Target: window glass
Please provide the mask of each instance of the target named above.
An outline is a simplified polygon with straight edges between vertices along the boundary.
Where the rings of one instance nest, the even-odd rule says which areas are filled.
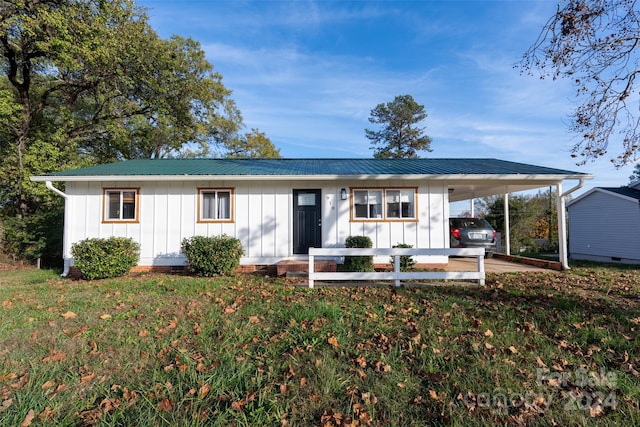
[[[120,192],[108,192],[108,219],[120,219]]]
[[[316,202],[315,198],[316,194],[314,193],[299,193],[298,196],[298,206],[315,206]]]
[[[400,190],[401,215],[402,218],[415,218],[415,190]]]
[[[136,216],[137,190],[128,189],[126,190],[105,190],[105,219],[110,220],[125,220],[136,221]]]
[[[122,205],[122,219],[135,219],[135,191],[124,191],[122,194],[123,198]]]
[[[387,190],[386,194],[387,208],[387,218],[401,218],[400,211],[400,190]]]
[[[353,194],[354,200],[354,213],[356,218],[368,219],[383,218],[382,203],[382,190],[354,190]]]
[[[201,208],[200,217],[201,220],[227,220],[231,219],[231,190],[201,190],[200,195],[201,199],[200,204]]]
[[[415,198],[415,189],[392,189],[358,189],[352,191],[353,202],[352,213],[354,219],[416,219]]]

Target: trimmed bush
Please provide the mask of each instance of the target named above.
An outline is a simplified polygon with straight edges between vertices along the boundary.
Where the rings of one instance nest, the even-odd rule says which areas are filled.
[[[400,256],[400,271],[408,271],[415,265],[415,261],[412,256]],[[412,245],[403,243],[399,243],[391,247],[394,248],[412,248]],[[392,255],[389,262],[393,265],[394,263],[394,258]]]
[[[138,243],[129,238],[119,237],[111,237],[106,239],[100,238],[91,238],[83,240],[73,244],[71,250],[74,262],[74,266],[79,269],[83,278],[90,280],[117,277],[127,274],[131,268],[138,264],[140,247]]]
[[[344,267],[344,271],[365,272],[375,272],[373,264],[373,256],[345,256]],[[370,238],[366,236],[348,236],[345,241],[345,248],[372,248],[372,242]]]
[[[182,244],[182,251],[185,255],[191,271],[195,274],[201,276],[209,277],[217,275],[231,275],[240,262],[240,258],[244,253],[240,240],[226,235],[208,237],[202,236],[195,236],[183,239]]]

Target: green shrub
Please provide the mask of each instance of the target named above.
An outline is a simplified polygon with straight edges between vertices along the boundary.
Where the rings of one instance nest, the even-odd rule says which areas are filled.
[[[91,280],[98,279],[116,277],[124,275],[133,267],[137,264],[139,257],[140,245],[136,242],[129,238],[119,237],[111,237],[106,239],[100,238],[91,238],[83,240],[73,244],[71,250],[74,262],[74,266],[80,270],[83,278]]]
[[[374,271],[373,260],[373,256],[345,256],[344,267],[344,271],[365,272],[370,272]],[[372,242],[370,238],[366,236],[349,236],[345,241],[345,248],[372,248]]]
[[[412,256],[400,256],[400,271],[408,271],[415,265],[415,261]],[[412,248],[412,245],[403,243],[400,243],[393,246],[392,248]],[[392,255],[389,262],[393,265],[394,263],[394,258]]]
[[[240,240],[226,235],[209,237],[201,236],[195,236],[183,239],[182,244],[182,250],[186,257],[191,271],[195,274],[201,276],[210,277],[216,275],[230,275],[239,264],[240,259],[244,252]]]

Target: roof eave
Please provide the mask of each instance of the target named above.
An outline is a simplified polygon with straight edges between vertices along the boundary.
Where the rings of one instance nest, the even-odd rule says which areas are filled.
[[[593,175],[583,174],[559,174],[555,175],[537,174],[413,174],[381,174],[335,175],[190,175],[183,175],[50,175],[30,176],[31,180],[37,182],[51,181],[56,182],[92,182],[109,181],[113,182],[124,181],[176,181],[227,180],[244,181],[253,180],[274,181],[286,179],[312,181],[331,180],[418,180],[424,179],[439,180],[473,181],[478,180],[495,179],[508,181],[521,180],[560,182],[564,180],[585,179],[592,179]]]

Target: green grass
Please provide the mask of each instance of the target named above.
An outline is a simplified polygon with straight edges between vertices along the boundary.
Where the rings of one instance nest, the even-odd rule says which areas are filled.
[[[60,279],[54,271],[23,270],[0,272],[0,425],[47,425],[288,426],[561,425],[640,425],[640,271],[634,268],[583,264],[567,272],[488,275],[487,286],[387,287],[339,287],[308,289],[283,280],[248,275],[209,279],[175,275],[133,275],[115,280],[79,281]]]

